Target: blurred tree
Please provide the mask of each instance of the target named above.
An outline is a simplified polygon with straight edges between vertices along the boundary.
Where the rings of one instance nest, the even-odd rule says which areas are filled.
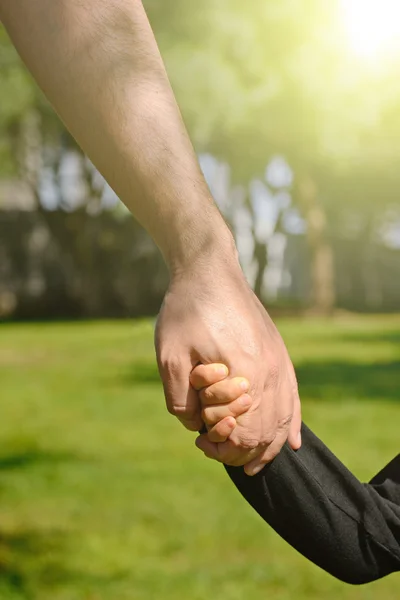
[[[95,244],[84,243],[84,234],[88,231],[82,227],[82,232],[74,231],[74,236],[69,235],[67,222],[65,232],[51,211],[55,209],[70,211],[74,208],[81,208],[78,201],[74,207],[71,197],[76,187],[84,189],[81,196],[85,209],[98,207],[101,200],[104,184],[96,179],[94,169],[63,125],[25,68],[2,28],[0,26],[0,79],[2,83],[0,99],[0,177],[10,180],[9,189],[17,194],[16,180],[23,183],[27,196],[32,199],[32,206],[40,215],[40,220],[32,220],[39,229],[39,223],[44,224],[52,239],[51,252],[59,256],[60,266],[68,261],[73,263],[72,270],[83,275],[80,280],[81,296],[86,298],[86,305],[101,296],[106,297],[104,293],[103,273],[99,271]],[[65,184],[63,176],[64,165],[72,155],[76,158],[73,179]],[[46,202],[45,183],[47,184],[47,197],[50,189],[51,202]],[[36,229],[32,228],[29,237],[34,238]],[[27,260],[34,261],[32,251]],[[21,239],[21,246],[30,241]],[[76,284],[70,282],[73,291]],[[17,197],[14,204],[19,208]],[[84,224],[84,215],[80,218]]]
[[[159,10],[159,2],[148,0],[147,5],[178,98],[197,149],[211,151],[231,165],[233,183],[239,182],[247,186],[254,177],[263,178],[266,164],[276,153],[285,156],[295,174],[292,196],[307,223],[307,237],[312,256],[313,306],[320,312],[329,313],[335,304],[334,261],[331,239],[339,222],[350,218],[349,213],[361,223],[369,213],[369,222],[380,226],[386,204],[398,201],[400,171],[395,165],[399,157],[400,112],[399,107],[400,90],[395,75],[397,63],[376,69],[360,64],[345,48],[343,23],[340,18],[338,2],[322,3],[318,0],[267,0],[249,5],[235,0],[203,1],[200,6],[192,0],[163,2],[163,10]],[[257,257],[265,256],[257,244]]]
[[[276,154],[284,157],[294,175],[290,193],[307,224],[306,232],[312,263],[312,302],[316,310],[329,314],[335,304],[336,288],[334,262],[333,239],[342,236],[357,238],[363,262],[363,286],[372,306],[380,278],[373,275],[374,251],[395,205],[399,205],[400,112],[399,108],[400,82],[396,76],[399,60],[376,66],[360,62],[346,50],[338,0],[327,3],[319,0],[269,0],[247,4],[237,0],[162,0],[144,0],[177,97],[197,151],[211,153],[230,165],[231,187],[240,184],[246,191],[241,200],[250,207],[248,192],[253,179],[265,180],[265,167]],[[102,191],[95,183],[92,171],[24,69],[0,27],[0,176],[10,176],[19,171],[40,205],[40,184],[42,171],[47,170],[55,183],[59,182],[63,158],[72,148],[81,162],[80,176],[88,197],[98,201]],[[253,249],[258,267],[256,282],[260,294],[267,257],[266,241],[258,240]],[[61,184],[55,187],[60,195],[58,206],[67,206]],[[253,211],[253,224],[258,215]]]

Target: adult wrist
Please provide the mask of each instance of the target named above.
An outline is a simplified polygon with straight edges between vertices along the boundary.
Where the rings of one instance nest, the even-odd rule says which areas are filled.
[[[238,255],[233,236],[231,232],[221,217],[221,222],[217,227],[215,222],[206,224],[203,228],[196,228],[196,232],[190,232],[177,244],[168,252],[164,254],[166,262],[172,277],[189,272],[196,272],[199,268],[212,271],[213,265],[216,263],[230,267],[236,268],[238,264]]]

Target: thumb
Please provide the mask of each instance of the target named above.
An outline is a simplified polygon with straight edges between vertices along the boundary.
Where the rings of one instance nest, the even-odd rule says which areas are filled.
[[[288,440],[289,444],[294,450],[298,450],[301,446],[301,424],[302,424],[300,399],[297,394],[294,401],[294,406],[293,417],[290,426],[288,436]]]
[[[293,415],[288,434],[288,442],[292,449],[297,450],[301,447],[301,426],[302,422],[301,407],[301,403],[299,395],[298,386],[294,369],[292,366],[291,378],[293,386],[294,396]]]
[[[186,428],[192,431],[197,431],[201,429],[203,425],[203,421],[201,417],[201,405],[196,390],[190,385],[190,375],[194,365],[189,356],[176,358],[176,356],[158,360],[160,374],[163,384],[167,407],[168,411],[179,419]]]

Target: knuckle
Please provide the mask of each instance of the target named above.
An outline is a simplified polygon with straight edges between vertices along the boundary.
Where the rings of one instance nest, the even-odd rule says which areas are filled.
[[[290,414],[278,420],[278,425],[277,425],[279,430],[284,430],[288,429],[291,423],[293,418],[293,414]]]
[[[242,434],[239,438],[232,440],[234,447],[242,451],[247,451],[256,449],[259,445],[259,440],[251,435],[244,435]]]
[[[177,417],[183,417],[189,420],[194,420],[198,415],[198,411],[195,406],[185,405],[179,405],[174,403],[170,403],[167,405],[167,409],[170,414]]]
[[[214,397],[214,395],[212,391],[209,387],[207,387],[203,389],[201,394],[202,396],[203,401],[206,403],[210,403],[213,401]]]
[[[248,450],[252,450],[256,449],[259,445],[259,440],[258,440],[254,438],[247,438],[247,439],[243,441],[242,445],[244,449]]]
[[[235,405],[228,406],[224,407],[225,415],[223,416],[230,417],[231,417],[235,418],[240,416],[245,410],[239,405]]]
[[[169,403],[167,406],[167,409],[170,414],[174,416],[181,416],[183,412],[183,410],[182,410],[184,407]]]
[[[263,434],[260,442],[262,446],[267,447],[271,445],[274,441],[276,437],[276,432],[268,431],[264,433]]]

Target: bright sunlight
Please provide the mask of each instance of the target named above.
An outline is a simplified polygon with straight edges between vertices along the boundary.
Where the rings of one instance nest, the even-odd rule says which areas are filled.
[[[389,57],[400,50],[400,0],[341,0],[344,17],[350,45],[353,51],[361,57],[374,61]]]

